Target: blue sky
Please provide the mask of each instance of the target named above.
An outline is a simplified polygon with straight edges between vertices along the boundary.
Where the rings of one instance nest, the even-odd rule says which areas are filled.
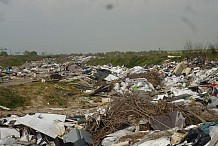
[[[56,54],[63,53],[80,53],[97,52],[120,51],[133,51],[156,50],[160,48],[167,50],[174,50],[183,49],[185,42],[190,40],[194,43],[213,43],[217,41],[218,27],[218,0],[0,0],[0,47],[11,49],[12,52],[22,52],[25,50],[35,50],[38,52],[48,52]]]

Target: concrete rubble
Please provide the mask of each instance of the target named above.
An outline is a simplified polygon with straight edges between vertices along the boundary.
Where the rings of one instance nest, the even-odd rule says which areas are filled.
[[[103,66],[87,66],[85,62],[93,57],[87,56],[69,56],[65,63],[59,63],[53,58],[30,62],[18,67],[13,67],[1,68],[1,82],[13,82],[26,79],[30,82],[61,82],[80,81],[84,88],[80,92],[88,97],[81,97],[82,102],[88,102],[96,107],[88,109],[78,110],[78,115],[71,116],[58,114],[44,113],[27,114],[22,116],[11,115],[0,119],[0,145],[72,145],[119,146],[126,146],[130,145],[135,146],[180,146],[185,145],[202,146],[200,145],[214,146],[218,145],[218,141],[217,137],[218,131],[218,65],[216,62],[204,62],[196,60],[179,62],[171,61],[167,61],[160,65],[148,66],[143,67],[137,66],[130,68],[122,66],[103,65]],[[8,108],[0,105],[1,110],[11,110]],[[63,111],[63,108],[51,108],[55,110]],[[62,88],[61,86],[53,85],[57,88]]]

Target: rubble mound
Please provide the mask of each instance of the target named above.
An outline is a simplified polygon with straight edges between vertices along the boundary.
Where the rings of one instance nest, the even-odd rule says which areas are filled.
[[[92,121],[88,123],[87,129],[93,136],[95,145],[99,145],[101,141],[106,135],[125,128],[130,126],[134,126],[139,125],[140,129],[144,131],[149,130],[154,130],[151,125],[151,120],[155,119],[155,117],[162,116],[169,116],[169,114],[175,111],[181,112],[184,117],[186,125],[195,125],[205,121],[210,122],[214,122],[218,120],[218,118],[215,113],[198,104],[186,105],[177,105],[163,101],[156,102],[152,102],[152,100],[148,98],[144,99],[141,99],[135,96],[128,96],[124,98],[115,99],[110,105],[106,112],[106,115],[101,117],[100,122]],[[162,124],[166,129],[171,129],[166,125]],[[160,123],[163,121],[157,121]]]

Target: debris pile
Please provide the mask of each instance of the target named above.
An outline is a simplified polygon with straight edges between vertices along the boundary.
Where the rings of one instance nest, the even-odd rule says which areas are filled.
[[[36,113],[32,115],[26,115],[22,117],[19,117],[15,115],[10,115],[6,118],[0,119],[1,124],[0,122],[1,127],[0,130],[1,134],[0,141],[0,145],[51,145],[52,143],[56,145],[75,145],[73,146],[89,145],[93,144],[93,142],[91,134],[83,130],[76,128],[77,122],[77,121],[70,119],[66,119],[65,115],[50,114],[42,113]]]
[[[70,94],[81,101],[81,107],[73,108],[54,107],[62,111],[69,110],[69,115],[61,114],[36,113],[18,117],[14,115],[1,119],[1,131],[0,144],[16,144],[25,145],[29,144],[48,145],[52,143],[56,145],[84,145],[107,146],[111,145],[116,146],[138,146],[149,146],[154,145],[173,146],[192,145],[199,146],[203,145],[214,146],[218,143],[217,137],[218,129],[218,67],[216,62],[203,62],[197,59],[191,61],[175,62],[167,61],[160,65],[148,66],[136,66],[132,68],[127,68],[123,66],[114,66],[110,65],[96,66],[89,66],[84,63],[92,57],[80,56],[69,56],[64,63],[57,63],[54,59],[50,59],[41,61],[28,63],[22,66],[18,67],[7,68],[1,75],[4,79],[9,78],[10,82],[28,77],[33,82],[49,82],[54,83],[54,87],[60,89],[60,95],[67,99],[68,95]],[[64,88],[56,84],[57,82],[77,87],[79,94],[66,93]],[[0,105],[0,108],[4,110],[11,110],[8,108]],[[82,103],[88,103],[86,108]]]
[[[177,105],[163,101],[156,102],[152,102],[148,99],[140,99],[136,97],[129,96],[124,99],[117,99],[112,102],[109,109],[106,112],[106,116],[101,115],[101,120],[97,123],[94,121],[90,122],[87,128],[93,135],[94,140],[96,145],[100,144],[102,138],[108,134],[116,132],[116,131],[124,129],[131,126],[135,126],[135,134],[140,131],[155,130],[161,130],[161,131],[177,127],[181,129],[185,127],[185,125],[189,126],[190,125],[195,125],[205,121],[214,122],[218,120],[218,117],[214,117],[215,113],[209,110],[204,109],[198,105],[193,104],[192,106],[181,105]],[[198,110],[202,108],[201,111]]]

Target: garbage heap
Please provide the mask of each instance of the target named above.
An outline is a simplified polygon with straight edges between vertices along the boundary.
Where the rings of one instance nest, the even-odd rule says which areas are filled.
[[[215,112],[208,109],[201,105],[194,103],[194,102],[190,105],[178,105],[164,101],[154,101],[147,99],[138,98],[137,96],[128,96],[122,99],[116,99],[110,104],[110,108],[105,111],[105,115],[102,115],[100,120],[97,122],[93,119],[88,125],[87,130],[92,134],[94,139],[95,145],[99,145],[100,143],[103,145],[112,145],[116,143],[124,142],[128,142],[128,144],[132,145],[136,143],[144,140],[148,140],[147,136],[151,135],[155,130],[155,134],[156,133],[169,130],[171,131],[164,136],[171,136],[178,131],[181,130],[187,126],[196,125],[200,123],[209,122],[216,122],[218,119]],[[121,132],[119,135],[114,133],[124,130],[123,129],[127,132]],[[185,135],[186,131],[180,131]],[[105,139],[101,141],[103,137]],[[126,130],[128,128],[131,130]]]
[[[112,98],[112,102],[104,109],[106,109],[104,113],[100,114],[98,118],[91,118],[87,126],[87,130],[93,135],[94,145],[100,145],[107,146],[111,145],[116,146],[132,145],[149,146],[153,145],[162,146],[180,146],[185,145],[204,146],[202,145],[214,146],[218,144],[218,140],[217,136],[218,130],[218,114],[217,109],[218,105],[217,90],[218,73],[217,62],[199,62],[196,58],[190,62],[185,61],[180,63],[172,62],[166,62],[161,65],[154,66],[150,68],[142,67],[135,67],[131,69],[118,68],[119,72],[114,71],[114,67],[106,66],[102,67],[111,71],[109,75],[103,77],[108,83],[112,82],[114,86],[113,90],[117,93],[118,96]]]
[[[214,146],[218,145],[218,88],[218,64],[212,61],[208,62],[202,62],[202,60],[195,59],[189,62],[185,61],[180,63],[169,61],[169,60],[160,65],[148,66],[136,66],[132,68],[128,68],[121,66],[103,65],[105,66],[89,66],[73,65],[71,66],[67,63],[56,65],[58,69],[52,73],[59,76],[54,76],[55,81],[63,82],[67,82],[79,80],[87,83],[85,88],[81,91],[81,96],[87,96],[87,102],[91,104],[98,102],[102,104],[95,104],[95,108],[89,109],[77,109],[77,116],[69,117],[65,115],[54,115],[46,113],[36,113],[32,115],[29,114],[23,117],[11,116],[1,119],[1,129],[0,127],[1,137],[0,144],[6,144],[10,145],[15,144],[26,145],[31,144],[44,145],[68,145],[123,146],[182,146],[186,145],[201,146]],[[52,70],[52,66],[46,63],[47,69]],[[38,75],[49,74],[45,71],[41,74],[38,69]],[[41,66],[37,68],[42,68],[45,66]],[[12,130],[12,132],[4,132]]]

